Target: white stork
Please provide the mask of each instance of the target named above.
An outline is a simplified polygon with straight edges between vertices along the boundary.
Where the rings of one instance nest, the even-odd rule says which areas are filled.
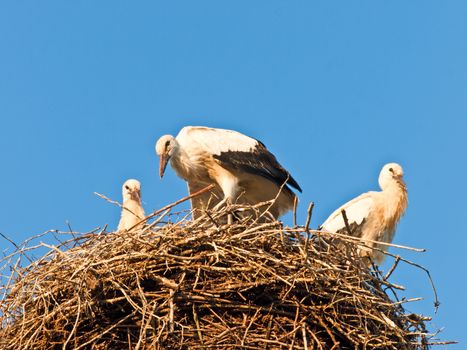
[[[399,164],[393,163],[389,163],[384,166],[380,173],[378,181],[382,191],[378,192],[372,191],[363,194],[349,201],[333,212],[329,217],[320,227],[326,231],[344,234],[348,234],[341,210],[345,210],[352,235],[367,240],[391,243],[394,236],[397,224],[407,207],[408,202],[407,191],[403,178],[403,169]],[[379,264],[384,260],[384,254],[378,251],[367,248],[368,249],[361,249],[360,255],[365,256],[370,256],[373,261]],[[370,247],[376,247],[385,251],[388,246],[368,242],[364,243]]]
[[[215,185],[212,196],[209,192],[192,199],[192,207],[200,210],[229,203],[255,204],[277,198],[268,211],[276,218],[293,208],[295,196],[287,184],[301,192],[301,188],[289,173],[279,164],[274,155],[267,150],[264,144],[257,140],[235,131],[203,127],[188,126],[181,129],[176,137],[169,135],[164,135],[157,141],[155,149],[160,158],[160,165],[159,172],[162,179],[168,160],[179,177],[187,181],[190,194],[194,193],[211,184]],[[195,217],[202,213],[194,210]]]
[[[139,181],[133,179],[129,179],[124,183],[122,187],[123,203],[120,222],[119,221],[118,230],[127,230],[133,227],[145,217],[144,209],[142,208],[141,199],[141,186]]]

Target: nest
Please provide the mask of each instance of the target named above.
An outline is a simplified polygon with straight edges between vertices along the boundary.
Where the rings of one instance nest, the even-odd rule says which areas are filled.
[[[120,232],[96,231],[84,234],[67,233],[72,236],[53,246],[42,244],[28,248],[24,245],[3,260],[11,270],[8,281],[2,286],[0,346],[4,349],[311,349],[425,349],[433,342],[425,327],[426,318],[405,312],[402,301],[396,300],[395,287],[375,269],[369,269],[366,261],[356,255],[356,245],[350,240],[310,236],[308,228],[303,226],[285,227],[278,221],[262,222],[250,217],[224,225],[225,211],[210,213],[194,221],[185,218],[173,219],[169,209],[152,217],[153,222],[143,229]],[[38,249],[41,253],[45,246],[48,250],[43,257],[21,267],[21,262]]]

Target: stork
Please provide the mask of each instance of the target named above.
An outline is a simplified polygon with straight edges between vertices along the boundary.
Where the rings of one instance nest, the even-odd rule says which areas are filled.
[[[369,241],[375,241],[391,243],[394,236],[397,224],[407,208],[408,202],[407,190],[403,178],[403,168],[395,162],[384,165],[380,173],[378,181],[381,188],[380,192],[372,191],[362,194],[346,203],[332,213],[326,221],[321,225],[321,229],[330,232],[348,234],[347,230],[343,217],[342,210],[345,210],[352,235],[361,238],[367,247],[375,247],[384,251],[388,250],[386,246]],[[369,257],[378,264],[382,263],[385,256],[383,252],[369,248],[361,248],[360,255]]]
[[[301,192],[301,188],[288,171],[280,165],[273,154],[268,151],[262,142],[235,131],[197,126],[188,126],[181,129],[177,136],[165,135],[158,140],[155,147],[156,152],[160,157],[159,173],[162,178],[169,161],[176,174],[187,182],[190,195],[212,184],[216,185],[213,191],[193,198],[192,203],[194,218],[198,217],[203,209],[218,207],[224,204],[255,204],[274,199],[274,203],[267,210],[276,218],[293,208],[295,195],[288,185]]]
[[[120,221],[118,227],[118,231],[127,230],[133,227],[144,219],[145,215],[144,210],[141,203],[141,187],[140,182],[134,179],[130,179],[124,182],[122,187],[123,203]]]

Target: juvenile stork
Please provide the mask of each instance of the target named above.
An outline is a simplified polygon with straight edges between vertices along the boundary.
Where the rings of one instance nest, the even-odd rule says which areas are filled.
[[[348,234],[341,210],[345,210],[350,230],[353,236],[359,237],[363,240],[378,241],[387,243],[391,243],[394,236],[397,224],[407,207],[408,202],[407,191],[403,178],[403,169],[399,164],[393,163],[385,164],[380,173],[378,181],[382,191],[378,192],[372,191],[363,194],[349,201],[333,212],[329,217],[320,227],[326,231],[344,234]],[[385,256],[382,252],[368,248],[362,248],[360,252],[361,256],[369,256],[376,264],[381,264]],[[379,248],[384,251],[387,250],[387,246],[370,242],[365,242],[366,246]]]
[[[145,217],[144,209],[142,208],[141,199],[141,186],[139,181],[133,179],[129,179],[122,185],[123,204],[120,221],[118,226],[118,230],[127,230],[133,227]]]
[[[192,198],[192,209],[200,209],[194,211],[195,218],[201,214],[201,210],[226,204],[255,204],[277,198],[268,211],[276,218],[293,208],[295,196],[287,184],[301,192],[301,188],[288,171],[279,164],[274,155],[267,150],[264,144],[257,140],[235,131],[203,127],[188,126],[181,129],[177,136],[165,135],[158,140],[155,147],[157,153],[160,157],[159,175],[162,179],[169,159],[172,167],[178,176],[187,181],[190,194],[194,193],[211,184],[215,185],[214,191]]]

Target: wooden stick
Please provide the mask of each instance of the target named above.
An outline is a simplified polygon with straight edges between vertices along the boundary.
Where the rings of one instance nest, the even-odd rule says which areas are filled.
[[[305,226],[306,237],[304,249],[306,254],[308,247],[310,235],[309,227],[312,215],[312,211],[314,206],[314,202],[310,202],[309,206],[308,206],[306,223]]]
[[[398,264],[400,260],[400,256],[397,256],[394,263],[391,268],[383,278],[384,281],[386,281],[391,275],[394,271]]]
[[[306,326],[304,321],[302,324],[302,332],[304,347],[305,350],[308,350],[308,344],[306,334]]]
[[[348,233],[349,236],[353,236],[353,234],[350,227],[346,213],[345,209],[343,209],[341,210],[341,214],[342,214],[346,229],[347,229]]]
[[[12,240],[2,233],[0,231],[0,235],[14,246],[17,250],[18,251],[22,251],[18,245]],[[33,262],[27,255],[23,254],[30,263],[34,263]]]
[[[422,248],[417,248],[401,245],[366,239],[362,240],[361,238],[357,237],[350,236],[347,234],[342,234],[331,232],[316,230],[310,230],[311,233],[325,235],[330,236],[334,236],[355,242],[361,242],[376,243],[381,245],[403,249],[418,252],[426,252],[426,249]],[[302,232],[305,230],[302,228],[294,229],[286,228],[287,231],[294,232]]]
[[[168,205],[150,214],[144,218],[127,230],[130,231],[135,227],[145,222],[151,218],[167,210],[172,208],[177,205],[190,199],[200,195],[214,188],[216,185],[212,184],[194,193]],[[133,212],[119,203],[110,199],[104,195],[94,192],[98,196],[113,204],[117,205],[123,209],[127,210],[136,216]]]
[[[156,211],[149,215],[143,220],[140,222],[143,222],[155,216],[168,209],[172,208],[177,205],[181,203],[191,199],[204,193],[211,190],[211,189],[215,188],[215,184],[212,184],[194,193],[168,205]],[[135,226],[139,224],[139,223],[135,225]]]
[[[294,197],[293,210],[293,225],[296,226],[297,226],[297,213],[298,197],[296,196]]]

